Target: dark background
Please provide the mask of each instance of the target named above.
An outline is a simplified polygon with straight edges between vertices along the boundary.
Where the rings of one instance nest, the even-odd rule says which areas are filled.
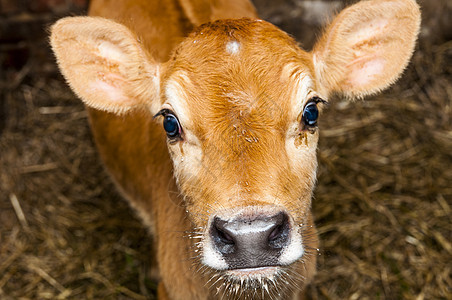
[[[452,227],[451,223],[452,189],[452,2],[445,0],[422,0],[423,23],[419,42],[411,63],[399,82],[383,94],[362,101],[350,102],[337,98],[321,118],[321,138],[319,148],[320,169],[313,207],[321,241],[317,276],[307,292],[311,299],[450,299],[452,283]],[[84,109],[60,76],[47,42],[48,26],[62,16],[85,14],[87,0],[0,0],[0,299],[153,299],[156,285],[149,269],[151,245],[145,229],[116,191],[100,163],[90,134]],[[261,17],[291,33],[306,49],[310,48],[327,16],[315,12],[318,4],[323,4],[322,12],[338,10],[353,1],[254,0]]]

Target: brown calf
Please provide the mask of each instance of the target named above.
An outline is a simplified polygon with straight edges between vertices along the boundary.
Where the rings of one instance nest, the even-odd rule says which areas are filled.
[[[319,112],[332,93],[340,93],[350,98],[360,98],[386,88],[398,78],[411,57],[419,28],[420,12],[414,0],[380,0],[362,1],[342,11],[327,28],[311,53],[301,50],[293,39],[273,25],[258,19],[254,7],[246,0],[148,0],[91,0],[90,17],[63,18],[52,27],[51,43],[63,74],[72,88],[88,107],[93,133],[103,161],[124,196],[136,210],[154,237],[160,278],[159,299],[296,299],[314,274],[318,241],[310,209],[317,168],[316,151],[319,134],[317,124]]]

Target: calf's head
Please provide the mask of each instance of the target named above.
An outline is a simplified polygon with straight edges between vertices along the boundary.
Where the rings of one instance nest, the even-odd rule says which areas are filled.
[[[305,52],[286,34],[267,22],[248,19],[217,21],[200,26],[179,44],[169,61],[161,63],[154,60],[132,32],[122,25],[105,19],[85,17],[65,18],[53,26],[51,40],[60,68],[72,88],[88,106],[118,114],[141,110],[149,111],[166,132],[169,152],[173,161],[174,174],[195,232],[200,263],[231,278],[257,280],[275,277],[287,267],[306,258],[315,244],[309,243],[313,233],[310,204],[316,177],[316,150],[319,134],[317,126],[320,111],[332,93],[340,93],[350,98],[359,98],[382,90],[395,81],[407,64],[413,50],[419,26],[419,9],[413,0],[383,1],[376,0],[361,2],[345,10],[336,17],[311,52]]]

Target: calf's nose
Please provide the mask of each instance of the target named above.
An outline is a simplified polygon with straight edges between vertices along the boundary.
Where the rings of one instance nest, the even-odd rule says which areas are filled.
[[[278,260],[283,249],[289,243],[290,229],[289,218],[287,214],[282,211],[272,216],[260,215],[249,217],[239,217],[228,220],[224,220],[215,216],[211,224],[210,232],[211,238],[215,248],[224,258],[230,269],[236,269],[253,268],[278,265]]]

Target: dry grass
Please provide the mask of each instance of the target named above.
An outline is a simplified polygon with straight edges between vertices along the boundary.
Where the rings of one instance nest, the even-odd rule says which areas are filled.
[[[337,98],[322,117],[319,155],[320,165],[319,180],[314,202],[314,212],[322,243],[318,274],[307,294],[314,299],[452,299],[452,220],[452,41],[443,41],[433,44],[426,40],[421,42],[411,65],[401,81],[386,94],[363,102],[347,103]],[[41,61],[32,61],[19,71],[11,70],[0,75],[1,98],[0,155],[0,299],[152,299],[155,285],[149,272],[151,243],[144,228],[115,190],[99,162],[91,137],[83,107],[58,76],[54,65],[44,74],[36,71]]]

